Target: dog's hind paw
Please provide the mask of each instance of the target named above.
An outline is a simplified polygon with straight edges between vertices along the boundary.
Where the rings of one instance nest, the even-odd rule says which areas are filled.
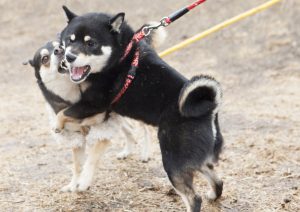
[[[142,163],[146,163],[150,160],[149,156],[141,155],[139,159]]]
[[[150,155],[150,151],[149,148],[143,148],[141,152],[140,153],[140,157],[139,158],[141,162],[146,163],[150,160],[150,156],[148,155]]]
[[[211,189],[208,193],[207,192],[205,196],[207,200],[211,202],[216,200],[217,198],[217,197],[216,193],[212,190]]]

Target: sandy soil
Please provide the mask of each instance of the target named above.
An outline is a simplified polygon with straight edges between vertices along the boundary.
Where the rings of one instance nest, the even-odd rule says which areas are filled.
[[[169,192],[170,185],[163,170],[156,136],[153,131],[153,153],[150,163],[141,163],[138,159],[138,148],[133,157],[123,161],[116,160],[116,154],[120,149],[116,145],[105,157],[98,171],[94,185],[89,192],[82,194],[59,193],[59,189],[68,182],[70,177],[71,153],[67,146],[58,146],[50,135],[44,100],[39,91],[31,68],[22,66],[22,62],[32,57],[35,50],[47,41],[55,38],[56,33],[65,26],[65,18],[61,8],[62,3],[68,5],[80,14],[90,11],[101,11],[113,13],[126,11],[128,22],[137,28],[147,21],[158,20],[162,17],[191,1],[185,0],[178,1],[166,0],[140,1],[136,0],[126,1],[116,0],[64,1],[54,0],[50,1],[26,0],[14,1],[0,0],[0,59],[2,75],[0,79],[0,171],[0,203],[1,211],[184,211],[184,206],[179,197]],[[282,4],[213,35],[179,52],[164,58],[173,66],[189,77],[202,73],[211,74],[221,82],[224,89],[224,102],[220,117],[226,144],[221,160],[217,168],[224,181],[224,194],[218,202],[213,204],[204,201],[203,211],[300,211],[300,59],[299,27],[300,15],[300,2],[295,0],[285,0]],[[161,50],[228,18],[264,2],[263,0],[242,1],[238,0],[214,0],[207,3],[168,28],[169,36]],[[207,187],[206,182],[200,177],[196,179],[197,190],[203,195]]]

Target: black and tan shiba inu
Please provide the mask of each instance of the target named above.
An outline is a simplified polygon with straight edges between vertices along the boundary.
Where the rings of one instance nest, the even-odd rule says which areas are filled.
[[[154,126],[158,126],[158,135],[164,168],[168,175],[170,181],[185,203],[188,211],[200,211],[202,199],[195,191],[193,187],[193,179],[196,171],[201,172],[208,180],[212,188],[207,196],[211,201],[220,197],[222,193],[223,183],[216,175],[213,164],[218,160],[223,141],[218,122],[218,113],[222,94],[220,85],[216,80],[209,76],[200,75],[188,80],[162,60],[148,44],[143,41],[134,46],[126,58],[121,60],[126,48],[135,33],[124,20],[124,13],[120,13],[114,16],[102,13],[88,13],[79,17],[64,6],[68,20],[68,24],[61,34],[61,43],[65,49],[65,57],[71,80],[75,83],[89,83],[82,95],[81,100],[57,115],[59,129],[63,128],[65,122],[71,122],[78,119],[82,119],[104,111],[110,110],[121,115],[133,118]],[[123,87],[137,50],[140,54],[139,59],[139,65],[136,70],[135,78],[121,98],[116,103],[112,104],[114,99]]]

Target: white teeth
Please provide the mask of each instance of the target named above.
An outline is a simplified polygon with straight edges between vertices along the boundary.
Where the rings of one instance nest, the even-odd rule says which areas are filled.
[[[89,66],[84,66],[86,67],[73,67],[71,70],[70,74],[71,80],[73,80],[77,82],[78,82],[84,78],[83,76],[85,76],[86,78],[86,76],[89,71]]]

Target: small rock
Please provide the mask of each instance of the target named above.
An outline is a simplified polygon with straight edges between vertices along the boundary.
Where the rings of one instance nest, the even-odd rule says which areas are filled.
[[[284,200],[284,203],[288,203],[291,202],[291,199],[287,198],[284,198],[283,202]]]
[[[235,198],[234,198],[230,201],[231,205],[233,203],[237,203],[239,201]]]
[[[184,35],[180,37],[182,38],[180,39],[184,40],[188,38],[188,36],[186,35]]]
[[[283,176],[290,176],[292,173],[290,169],[286,170],[288,171],[283,172]]]
[[[294,190],[298,190],[298,187],[296,186],[294,186],[290,189]]]
[[[166,195],[169,196],[178,196],[178,195],[174,189],[172,187],[167,193]]]

